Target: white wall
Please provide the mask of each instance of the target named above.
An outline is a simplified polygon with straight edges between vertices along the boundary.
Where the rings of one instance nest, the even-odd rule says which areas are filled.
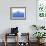
[[[36,24],[36,0],[3,0],[5,1],[1,0],[0,3],[0,34],[3,34],[6,30],[12,27],[17,27],[15,26],[19,27],[19,32],[26,32],[24,33],[29,32],[31,37],[32,34],[32,31],[30,27],[32,24]],[[10,7],[26,7],[26,20],[10,20]],[[9,31],[10,30],[8,30],[8,31]]]

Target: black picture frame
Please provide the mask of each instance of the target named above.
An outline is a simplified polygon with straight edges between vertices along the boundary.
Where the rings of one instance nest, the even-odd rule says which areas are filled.
[[[26,7],[10,7],[10,19],[13,20],[26,20]]]

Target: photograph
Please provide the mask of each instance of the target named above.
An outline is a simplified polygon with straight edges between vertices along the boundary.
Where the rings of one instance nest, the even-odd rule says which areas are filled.
[[[26,7],[11,7],[10,10],[10,19],[13,20],[25,20],[26,18]]]

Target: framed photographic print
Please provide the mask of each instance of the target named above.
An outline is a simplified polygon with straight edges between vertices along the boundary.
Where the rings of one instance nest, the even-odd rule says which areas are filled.
[[[13,20],[25,20],[26,18],[26,7],[11,7],[10,10],[10,19]]]

